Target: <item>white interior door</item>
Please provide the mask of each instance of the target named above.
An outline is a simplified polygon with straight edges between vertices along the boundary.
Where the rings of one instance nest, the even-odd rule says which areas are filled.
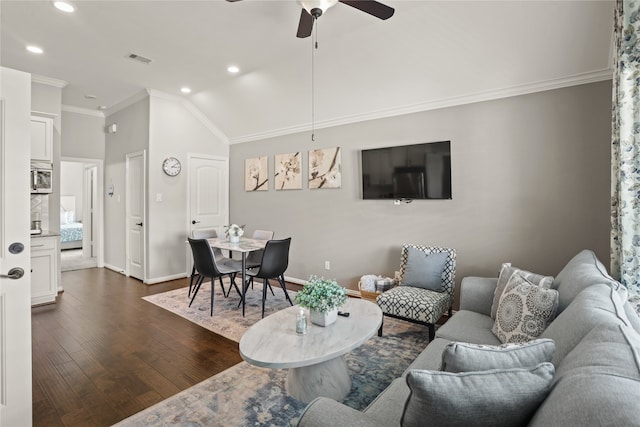
[[[205,228],[217,228],[220,232],[228,222],[228,159],[192,155],[189,159],[189,219],[189,235],[194,229]]]
[[[191,235],[192,231],[201,228],[216,228],[219,234],[223,231],[224,226],[228,224],[228,159],[192,154],[189,157],[188,171],[189,175],[189,214],[188,235]],[[192,260],[191,252],[187,248],[187,256],[188,274],[191,270]]]
[[[0,67],[0,275],[7,276],[11,270],[20,269],[25,273],[21,278],[15,279],[0,276],[0,426],[32,426],[31,323],[31,289],[29,224],[30,212],[29,182],[30,150],[31,76],[27,73]]]
[[[126,159],[126,209],[127,225],[126,248],[126,274],[142,281],[145,281],[145,225],[145,194],[146,158],[145,151],[135,153],[127,154]]]

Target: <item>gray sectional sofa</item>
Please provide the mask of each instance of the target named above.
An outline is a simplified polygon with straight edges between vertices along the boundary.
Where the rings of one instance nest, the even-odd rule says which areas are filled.
[[[554,279],[553,286],[559,293],[559,303],[555,319],[547,327],[541,337],[551,339],[556,343],[552,360],[555,370],[550,388],[545,391],[544,400],[529,413],[524,423],[533,426],[601,426],[640,426],[640,320],[634,310],[626,301],[626,289],[611,278],[592,251],[584,250],[575,256]],[[440,370],[443,351],[451,341],[493,345],[501,345],[500,341],[492,332],[491,310],[497,278],[465,277],[461,284],[460,310],[437,331],[436,337],[423,351],[401,377],[393,381],[364,411],[360,412],[327,398],[318,398],[308,405],[299,422],[298,426],[400,426],[407,400],[410,394],[407,378],[412,370]],[[451,413],[446,422],[436,417],[434,408],[424,407],[422,426],[457,425],[457,413]]]

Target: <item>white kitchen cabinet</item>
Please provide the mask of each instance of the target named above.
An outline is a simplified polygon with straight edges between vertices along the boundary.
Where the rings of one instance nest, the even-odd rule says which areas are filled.
[[[31,238],[31,268],[32,272],[31,281],[31,300],[32,306],[37,305],[55,302],[58,290],[58,257],[59,253],[58,244],[59,236],[40,236]]]
[[[52,163],[53,159],[53,118],[33,115],[31,117],[31,160]]]

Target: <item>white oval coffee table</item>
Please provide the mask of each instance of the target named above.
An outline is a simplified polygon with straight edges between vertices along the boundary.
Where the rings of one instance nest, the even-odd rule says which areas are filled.
[[[309,402],[317,397],[322,396],[341,401],[351,391],[351,380],[343,355],[362,344],[376,333],[382,322],[382,312],[376,304],[366,300],[350,298],[340,311],[351,313],[349,317],[339,316],[335,323],[326,327],[322,327],[309,323],[307,335],[298,335],[295,331],[296,316],[299,310],[299,306],[290,307],[266,317],[249,328],[242,337],[239,345],[242,358],[253,365],[277,369],[289,368],[286,384],[286,390],[289,395],[303,402]]]

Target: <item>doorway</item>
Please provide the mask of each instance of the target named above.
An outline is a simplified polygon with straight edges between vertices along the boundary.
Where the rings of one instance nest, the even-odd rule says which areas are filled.
[[[100,192],[101,187],[102,160],[94,159],[80,159],[66,158],[60,162],[60,199],[61,271],[67,271],[104,266],[101,258],[102,224],[102,213]]]

